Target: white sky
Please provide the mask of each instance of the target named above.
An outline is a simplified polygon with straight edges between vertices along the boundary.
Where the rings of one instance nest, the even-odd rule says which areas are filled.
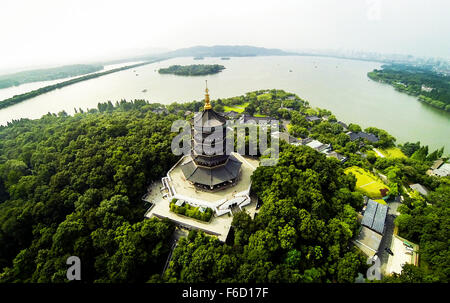
[[[126,53],[131,54],[133,49],[162,48],[172,49],[200,45],[249,45],[287,49],[345,49],[408,54],[423,56],[450,57],[450,1],[442,0],[318,0],[300,1],[288,0],[266,1],[233,0],[221,1],[190,0],[180,1],[172,0],[154,1],[48,0],[0,0],[0,70],[19,67],[82,62],[89,59],[109,58]]]

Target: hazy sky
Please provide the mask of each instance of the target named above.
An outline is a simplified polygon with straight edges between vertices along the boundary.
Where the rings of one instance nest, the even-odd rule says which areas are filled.
[[[61,0],[0,0],[0,70],[24,66],[81,62],[88,59],[109,58],[119,55],[130,54],[132,49],[163,48],[172,49],[197,45],[240,44],[287,49],[345,49],[444,57],[450,58],[450,1],[444,0],[353,0],[265,1],[231,0],[223,1],[207,0],[120,1],[78,0],[69,1]]]

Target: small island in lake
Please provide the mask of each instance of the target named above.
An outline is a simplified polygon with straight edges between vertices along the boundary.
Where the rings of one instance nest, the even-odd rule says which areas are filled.
[[[214,74],[221,72],[225,67],[217,64],[211,65],[196,64],[198,65],[191,65],[185,66],[177,65],[173,65],[167,68],[163,68],[159,69],[159,74],[171,74],[185,76],[196,76]]]
[[[203,57],[195,57],[192,59],[197,60],[202,60],[205,58]]]

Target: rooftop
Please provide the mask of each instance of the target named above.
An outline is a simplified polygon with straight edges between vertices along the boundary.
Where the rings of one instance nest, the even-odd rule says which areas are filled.
[[[348,127],[347,124],[341,121],[337,121],[339,122],[335,122],[340,125],[345,129],[349,128]]]
[[[335,158],[340,161],[342,162],[340,163],[344,163],[347,159],[346,157],[340,154],[335,151],[333,151],[326,154],[328,155],[326,156]]]
[[[361,224],[367,227],[380,234],[383,234],[388,207],[375,201],[369,199],[367,205]]]
[[[435,161],[431,167],[432,170],[437,169],[444,163],[443,159],[439,159]]]
[[[331,149],[331,145],[329,144],[325,144],[317,140],[313,140],[309,142],[305,144],[305,145],[310,147],[314,149],[319,152],[326,152],[330,150]],[[304,142],[303,140],[302,143]]]
[[[285,141],[290,144],[300,144],[300,140],[290,135],[288,134],[290,133],[277,131],[272,133],[271,132],[271,136],[277,138],[278,138]]]
[[[253,172],[259,164],[258,160],[242,156],[236,153],[232,155],[242,162],[240,177],[236,185],[218,190],[214,192],[200,190],[186,180],[182,171],[181,166],[183,163],[190,160],[190,156],[185,156],[180,159],[161,182],[155,182],[152,186],[150,194],[146,196],[145,200],[152,203],[152,207],[148,211],[145,216],[149,218],[156,217],[161,219],[166,218],[185,229],[196,229],[217,237],[220,241],[225,241],[231,226],[232,217],[229,207],[237,204],[240,209],[245,206],[245,210],[253,217],[256,211],[256,202],[250,200],[248,195],[250,190],[251,180],[251,176]],[[204,222],[188,217],[174,213],[170,211],[170,201],[174,198],[178,199],[177,203],[185,202],[204,210],[206,207],[214,209],[216,212],[210,222]],[[169,194],[163,194],[166,189],[169,189]]]
[[[382,239],[382,235],[370,229],[365,226],[362,226],[361,230],[357,238],[354,242],[357,247],[364,253],[371,258],[378,250]]]
[[[360,132],[354,133],[356,132],[349,132],[348,134],[350,138],[351,141],[354,141],[360,139],[365,139],[372,143],[380,141],[379,140],[379,138],[375,135],[370,133]]]
[[[200,190],[186,180],[181,167],[185,162],[189,162],[191,158],[190,156],[185,156],[169,171],[168,176],[170,178],[169,183],[175,193],[176,198],[191,202],[200,204],[203,206],[212,208],[219,205],[225,201],[234,198],[236,194],[248,191],[250,187],[251,183],[250,177],[259,164],[259,161],[233,153],[233,154],[238,160],[242,162],[240,176],[236,185],[227,188],[221,189],[216,192],[209,192]]]
[[[226,124],[226,119],[220,114],[216,112],[212,109],[206,109],[206,110],[199,112],[194,115],[194,126],[204,127],[208,128],[213,127],[218,127],[222,126]]]
[[[306,144],[308,146],[314,149],[320,148],[323,144],[322,142],[321,144],[321,142],[317,140],[314,140]]]
[[[198,165],[192,160],[192,156],[188,161],[181,163],[181,168],[187,180],[191,182],[207,186],[215,186],[223,183],[229,181],[234,180],[238,176],[240,169],[242,163],[238,160],[232,155],[230,155],[227,160],[224,164],[208,168]]]
[[[449,163],[445,163],[441,165],[440,164],[439,168],[435,169],[432,170],[432,174],[436,176],[442,177],[449,176],[450,174],[450,165]]]
[[[418,183],[416,184],[414,184],[410,185],[410,188],[417,191],[421,194],[423,195],[427,195],[429,191],[427,188],[422,185]]]
[[[230,118],[235,118],[240,115],[238,112],[234,111],[230,111],[222,113],[223,116]]]
[[[238,119],[239,123],[258,123],[261,121],[267,121],[268,124],[270,124],[274,123],[278,121],[276,118],[270,117],[256,117],[245,114]]]
[[[316,121],[321,120],[319,117],[315,116],[306,116],[306,120],[310,122],[312,122]]]

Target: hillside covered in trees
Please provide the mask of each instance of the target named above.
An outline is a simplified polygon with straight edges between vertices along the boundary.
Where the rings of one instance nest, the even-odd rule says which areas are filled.
[[[349,242],[357,230],[356,210],[362,208],[362,195],[352,191],[355,184],[355,177],[345,175],[337,161],[333,161],[307,147],[296,147],[285,144],[282,149],[280,161],[276,167],[259,167],[252,176],[254,193],[264,202],[255,220],[242,211],[233,217],[234,237],[224,246],[217,240],[192,231],[188,238],[182,239],[173,254],[171,264],[164,278],[171,282],[257,282],[352,282],[359,271],[365,272],[365,259]]]
[[[245,106],[244,113],[290,120],[290,133],[297,137],[310,137],[333,145],[333,149],[348,158],[345,164],[305,146],[293,146],[281,141],[279,163],[275,166],[258,168],[252,176],[252,195],[258,198],[262,205],[255,219],[243,211],[234,215],[230,235],[225,244],[201,232],[191,231],[187,237],[180,239],[165,274],[161,274],[170,249],[170,239],[175,228],[170,222],[143,218],[147,206],[140,200],[150,182],[161,178],[179,158],[171,153],[171,141],[176,134],[169,129],[175,119],[192,119],[192,113],[203,108],[203,102],[173,103],[166,106],[138,100],[133,102],[104,103],[87,112],[80,111],[73,116],[63,113],[46,115],[36,120],[23,119],[0,127],[0,282],[65,282],[67,257],[74,255],[82,258],[83,282],[353,282],[358,273],[366,273],[366,258],[350,243],[360,228],[356,216],[363,206],[362,194],[355,188],[355,175],[343,173],[345,168],[355,166],[371,172],[385,175],[393,195],[401,194],[406,197],[396,221],[400,235],[420,245],[420,266],[405,265],[402,274],[384,278],[383,282],[447,282],[449,277],[449,226],[450,177],[440,178],[425,175],[434,160],[444,155],[442,149],[428,153],[428,147],[415,143],[405,143],[399,147],[406,156],[398,158],[377,157],[371,148],[395,148],[395,138],[383,130],[369,127],[365,131],[375,134],[381,139],[377,143],[351,141],[332,113],[324,109],[314,109],[304,100],[293,94],[279,90],[261,90],[230,98],[213,100],[213,108]],[[421,183],[431,191],[426,197],[406,191],[410,183]],[[317,115],[321,120],[312,123],[304,118],[308,115]],[[359,132],[362,127],[350,123],[348,130]]]
[[[0,75],[0,89],[9,87],[16,86],[26,83],[61,79],[76,76],[82,75],[99,71],[103,69],[103,65],[94,65],[79,64],[75,65],[69,65],[53,68],[32,70],[24,71],[12,74]]]
[[[396,64],[390,65],[383,65],[381,70],[376,69],[368,73],[368,77],[376,81],[390,84],[397,90],[414,96],[418,96],[418,99],[434,107],[450,112],[450,76],[438,74],[430,69],[423,67],[417,67],[408,65]]]
[[[160,178],[177,160],[170,150],[172,134],[169,129],[175,116],[162,117],[149,111],[149,104],[137,102],[123,103],[115,107],[109,103],[99,107],[102,112],[95,110],[70,116],[63,113],[57,115],[47,115],[38,120],[22,120],[0,128],[0,282],[60,282],[66,279],[66,259],[73,254],[82,258],[83,281],[88,282],[145,282],[154,274],[160,274],[169,249],[169,239],[174,229],[173,224],[155,219],[143,220],[145,210],[141,197],[150,182]]]

